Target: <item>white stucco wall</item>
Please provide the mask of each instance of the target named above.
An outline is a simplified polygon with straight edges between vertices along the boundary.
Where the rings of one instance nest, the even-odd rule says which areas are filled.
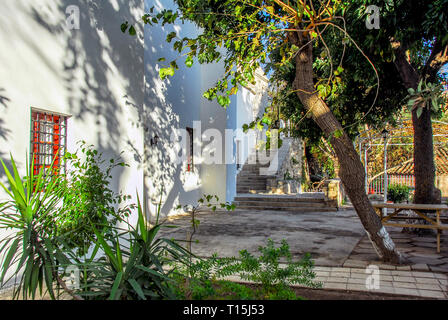
[[[180,38],[187,37],[194,37],[198,31],[197,27],[190,23],[185,23],[178,26],[153,27],[145,26],[145,73],[146,79],[145,108],[148,130],[145,138],[146,142],[157,135],[160,139],[156,147],[146,144],[145,155],[147,165],[145,184],[148,190],[148,200],[153,216],[156,209],[155,203],[159,202],[162,185],[164,190],[162,198],[163,204],[161,212],[165,215],[178,213],[174,209],[179,205],[194,204],[204,194],[217,194],[221,201],[226,201],[226,185],[227,167],[224,161],[220,164],[208,164],[204,163],[200,153],[194,156],[195,168],[193,173],[186,173],[186,162],[178,163],[176,154],[174,150],[182,150],[181,142],[171,143],[171,134],[177,129],[194,128],[196,135],[199,131],[203,134],[210,129],[218,131],[222,138],[220,144],[225,145],[225,131],[227,124],[227,111],[215,102],[211,102],[202,97],[203,92],[212,87],[223,73],[223,69],[220,64],[200,65],[196,62],[191,69],[185,66],[183,58],[178,59],[179,70],[177,70],[175,76],[165,80],[159,78],[159,69],[179,56],[165,40],[167,35],[174,30]],[[172,1],[158,1],[146,0],[145,4],[147,10],[154,5],[156,10],[175,7]],[[201,151],[214,152],[213,141],[204,141],[206,137],[197,135],[195,141]],[[163,63],[157,60],[162,57],[167,58]],[[200,124],[200,131],[196,125]]]
[[[135,198],[136,192],[143,193],[143,132],[140,115],[142,111],[144,93],[143,36],[141,29],[138,37],[131,37],[120,32],[120,24],[126,20],[137,21],[144,14],[143,0],[90,1],[86,0],[6,0],[0,2],[1,19],[0,24],[0,133],[0,157],[6,160],[11,152],[18,165],[20,173],[24,177],[26,156],[30,149],[30,108],[34,107],[48,111],[72,115],[68,121],[68,151],[75,151],[77,141],[84,140],[104,153],[105,159],[116,157],[123,151],[122,158],[131,167],[115,170],[112,185],[113,190],[128,193]],[[80,30],[68,30],[66,22],[66,8],[71,5],[78,6],[80,11]],[[0,179],[5,182],[4,171],[0,168]],[[4,200],[7,196],[0,190],[0,199]]]
[[[201,164],[199,156],[195,157],[195,173],[185,173],[185,163],[177,163],[176,152],[182,145],[170,141],[171,134],[178,128],[194,127],[194,121],[200,121],[202,134],[208,129],[216,129],[222,136],[222,145],[234,145],[233,137],[226,139],[225,129],[238,129],[255,118],[253,111],[254,95],[244,88],[234,97],[227,111],[216,103],[203,98],[202,93],[213,85],[223,73],[222,64],[200,65],[196,63],[188,69],[181,59],[175,76],[163,81],[159,78],[160,58],[165,57],[169,62],[179,56],[165,41],[167,34],[175,30],[181,37],[197,35],[197,29],[193,24],[187,23],[177,26],[154,27],[142,26],[140,19],[146,10],[153,6],[158,10],[174,5],[172,1],[145,0],[114,0],[106,1],[74,0],[5,0],[0,2],[2,17],[0,24],[0,137],[0,158],[5,159],[12,153],[19,167],[21,175],[25,175],[25,160],[30,148],[30,107],[71,115],[68,121],[68,152],[76,151],[76,142],[83,140],[93,145],[108,158],[121,156],[130,167],[114,170],[112,186],[115,191],[122,191],[135,197],[137,191],[153,215],[163,187],[163,202],[162,213],[166,215],[176,213],[173,209],[179,204],[194,204],[204,193],[218,195],[222,201],[232,201],[235,194],[236,164]],[[73,5],[80,9],[80,30],[68,30],[66,8]],[[125,20],[136,25],[137,38],[120,32],[120,26]],[[159,143],[152,147],[149,141],[157,135]],[[213,144],[206,142],[199,145],[207,148]],[[7,196],[0,189],[0,201]],[[0,180],[5,181],[4,174],[0,168]],[[230,158],[234,159],[236,151],[232,149]],[[246,157],[249,151],[243,151]]]
[[[2,107],[0,145],[1,158],[11,152],[23,171],[26,154],[30,148],[30,107],[72,115],[68,122],[68,151],[75,151],[77,141],[84,140],[98,148],[106,158],[119,156],[121,151],[130,168],[115,172],[114,190],[120,189],[133,195],[136,189],[142,191],[142,171],[143,135],[138,116],[143,106],[143,43],[141,38],[128,36],[120,32],[119,27],[124,20],[137,20],[143,13],[142,1],[101,1],[94,4],[88,0],[64,1],[44,0],[37,2],[26,0],[0,2],[2,17],[0,32],[2,47],[0,51],[0,81],[1,95],[7,98]],[[65,9],[70,5],[77,5],[80,10],[80,30],[67,30]]]

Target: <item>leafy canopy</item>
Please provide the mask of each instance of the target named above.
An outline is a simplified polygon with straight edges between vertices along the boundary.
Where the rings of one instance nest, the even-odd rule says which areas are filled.
[[[283,58],[278,63],[278,67],[293,65],[293,59],[301,48],[289,43],[287,33],[294,30],[301,30],[311,37],[311,41],[315,41],[321,38],[321,29],[330,24],[340,29],[334,22],[339,18],[335,15],[343,3],[339,0],[322,1],[232,0],[223,1],[213,0],[209,1],[201,0],[174,0],[178,6],[177,10],[165,9],[156,13],[153,7],[143,18],[144,23],[151,25],[158,24],[165,25],[187,20],[195,23],[202,30],[196,38],[179,38],[175,32],[168,34],[166,41],[172,43],[173,49],[180,53],[187,67],[191,67],[196,61],[202,64],[223,61],[225,69],[225,75],[215,85],[204,93],[204,97],[210,100],[216,99],[220,105],[227,107],[230,103],[229,96],[237,93],[239,85],[245,86],[249,83],[255,83],[255,70],[269,62],[270,56],[273,52],[279,52]],[[174,75],[175,71],[179,68],[177,60],[173,60],[160,70],[160,76],[164,78]],[[126,23],[121,26],[124,33],[129,25]],[[161,57],[160,62],[165,61]]]

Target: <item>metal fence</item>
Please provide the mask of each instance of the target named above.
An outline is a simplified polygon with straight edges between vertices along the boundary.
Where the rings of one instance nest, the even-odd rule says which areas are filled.
[[[388,175],[388,185],[395,184],[405,185],[413,189],[415,188],[415,179],[414,175]],[[383,194],[384,192],[384,176],[378,176],[370,182],[369,186],[369,190],[368,193],[371,194]]]

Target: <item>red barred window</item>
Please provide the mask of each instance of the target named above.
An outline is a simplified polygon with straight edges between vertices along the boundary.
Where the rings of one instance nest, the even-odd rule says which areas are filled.
[[[44,167],[46,169],[50,168],[52,163],[56,173],[65,173],[65,165],[63,158],[66,151],[67,133],[67,117],[60,115],[42,111],[37,111],[33,110],[31,117],[31,145],[32,159],[34,166],[34,174],[38,175]]]
[[[187,172],[193,172],[194,168],[193,158],[194,150],[194,141],[193,128],[186,127],[187,133],[187,139],[188,143],[187,150]]]

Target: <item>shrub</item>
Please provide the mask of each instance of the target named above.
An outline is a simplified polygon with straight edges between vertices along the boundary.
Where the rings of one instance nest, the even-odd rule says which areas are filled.
[[[0,229],[8,229],[13,232],[0,240],[0,254],[3,258],[1,263],[0,286],[15,278],[13,298],[34,299],[39,291],[42,296],[44,287],[52,299],[58,299],[61,293],[67,293],[75,300],[96,299],[126,300],[133,299],[171,299],[175,297],[169,285],[171,274],[163,268],[171,262],[189,264],[189,253],[175,242],[158,236],[158,232],[163,226],[159,223],[151,227],[146,221],[139,201],[136,207],[138,212],[138,223],[136,228],[129,224],[123,211],[112,212],[111,207],[101,213],[97,220],[95,214],[97,209],[86,210],[80,207],[85,216],[73,222],[73,227],[67,228],[66,233],[56,228],[66,217],[60,215],[63,200],[67,198],[67,184],[63,175],[54,175],[48,169],[45,175],[43,169],[38,176],[34,175],[33,164],[27,168],[26,177],[20,178],[15,162],[11,156],[12,172],[2,162],[9,186],[0,182],[0,186],[5,190],[10,199],[0,204]],[[70,270],[79,270],[79,288],[71,288],[65,279]],[[80,256],[76,243],[78,239],[83,243],[95,245],[90,255]],[[124,229],[114,225],[103,219],[109,214],[114,214],[113,220],[129,228]],[[89,166],[81,164],[82,170],[88,170]],[[85,238],[80,238],[78,233],[81,229]],[[115,203],[113,198],[105,203]],[[92,156],[98,155],[92,151]],[[60,219],[55,223],[55,218]]]
[[[13,298],[23,297],[23,299],[34,298],[39,288],[42,295],[43,283],[47,286],[51,298],[55,299],[57,291],[53,290],[53,284],[58,288],[64,285],[57,268],[67,266],[69,261],[57,245],[58,241],[52,236],[51,228],[53,217],[57,214],[65,188],[65,184],[62,177],[58,175],[53,175],[48,168],[45,175],[43,170],[35,177],[32,163],[30,169],[26,163],[27,174],[25,178],[20,177],[14,160],[11,155],[12,173],[6,166],[2,160],[1,162],[7,177],[8,186],[0,182],[0,186],[4,189],[9,197],[8,201],[0,204],[0,229],[13,231],[9,236],[0,239],[0,253],[3,257],[1,267],[0,286],[19,276],[13,294]],[[5,276],[14,267],[9,277]]]
[[[135,228],[124,219],[120,220],[121,224],[127,225],[128,230],[113,228],[111,233],[106,236],[95,230],[96,238],[96,248],[100,248],[105,254],[97,258],[92,258],[83,262],[79,261],[78,265],[81,270],[80,288],[75,293],[87,300],[137,300],[160,299],[175,299],[176,297],[171,287],[173,272],[163,268],[173,262],[188,265],[190,253],[179,245],[173,240],[158,237],[158,232],[164,225],[159,224],[149,226],[144,216],[141,204],[138,199],[137,209],[138,213],[138,222]],[[186,277],[181,275],[177,276]]]
[[[396,203],[402,202],[409,199],[409,195],[410,191],[408,186],[404,185],[396,184],[391,184],[388,186],[387,193],[387,197],[389,201],[394,201],[392,202]]]
[[[293,284],[300,284],[312,287],[321,287],[320,283],[313,282],[315,275],[312,269],[313,263],[308,253],[299,262],[293,262],[289,246],[284,239],[278,248],[272,240],[268,239],[266,247],[259,247],[260,257],[255,257],[246,250],[241,250],[238,258],[220,258],[215,255],[207,259],[201,259],[193,264],[188,272],[180,272],[184,274],[190,274],[191,279],[185,283],[185,279],[179,279],[176,288],[178,297],[186,296],[195,299],[215,299],[219,298],[234,299],[300,299],[289,286]],[[259,288],[255,286],[248,287],[237,283],[221,280],[224,277],[237,275],[243,280],[261,284]],[[284,259],[285,267],[280,265],[280,259]]]
[[[56,216],[55,236],[66,235],[65,239],[68,245],[77,249],[79,255],[84,254],[89,248],[95,235],[92,226],[98,229],[104,229],[104,232],[108,232],[111,226],[115,225],[118,217],[128,216],[134,205],[117,207],[132,197],[122,194],[113,192],[110,187],[111,175],[113,169],[117,167],[123,167],[127,165],[118,159],[103,160],[101,154],[91,146],[86,145],[85,142],[80,142],[81,151],[83,156],[78,156],[77,153],[66,153],[65,158],[70,169],[66,174],[67,188],[64,193],[62,207]]]
[[[163,227],[160,223],[150,227],[145,219],[139,200],[137,205],[138,223],[136,227],[131,226],[125,217],[115,216],[120,225],[129,226],[126,230],[110,224],[106,230],[88,219],[80,219],[77,226],[82,230],[93,233],[87,241],[95,245],[90,256],[80,257],[75,246],[65,245],[76,238],[76,229],[57,235],[47,227],[55,227],[51,223],[58,214],[66,187],[63,176],[53,175],[48,171],[44,176],[43,171],[36,177],[33,173],[33,165],[27,169],[27,176],[21,179],[14,161],[11,157],[12,174],[2,161],[3,167],[7,176],[9,187],[0,182],[0,186],[4,189],[10,198],[7,202],[0,203],[0,229],[8,229],[13,231],[10,235],[0,240],[0,253],[3,257],[1,265],[0,286],[12,279],[17,279],[12,298],[34,299],[37,293],[43,294],[44,287],[52,299],[58,299],[61,293],[67,293],[75,300],[96,299],[124,300],[167,299],[175,298],[170,286],[172,273],[163,269],[167,264],[174,262],[189,265],[189,253],[175,242],[158,236],[158,232]],[[79,287],[70,288],[64,279],[69,270],[79,269]],[[6,277],[9,270],[12,274]]]

